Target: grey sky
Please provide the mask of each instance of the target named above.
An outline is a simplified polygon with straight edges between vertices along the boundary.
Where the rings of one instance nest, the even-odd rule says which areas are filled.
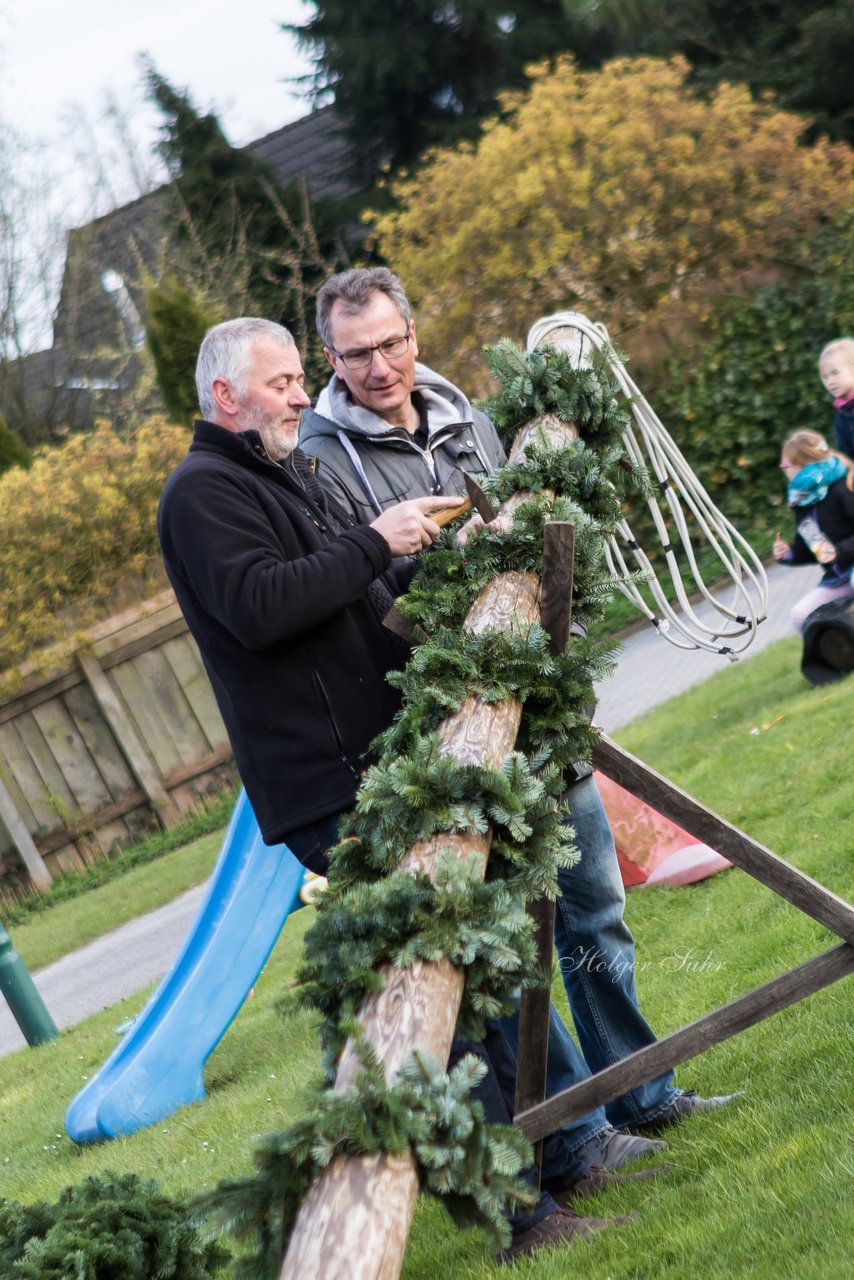
[[[64,249],[64,231],[133,198],[163,177],[152,151],[160,118],[142,93],[138,55],[148,53],[160,73],[177,88],[187,90],[200,111],[215,110],[233,144],[243,144],[306,114],[310,105],[289,80],[310,69],[292,37],[279,29],[282,22],[301,22],[312,10],[304,0],[241,0],[237,6],[212,0],[31,0],[0,0],[0,145],[5,145],[25,196],[18,199],[16,244],[39,287],[23,290],[27,301],[24,328],[28,347],[48,344]],[[103,119],[109,98],[116,104],[120,127]],[[24,147],[9,149],[8,130]]]
[[[2,0],[0,46],[0,113],[18,128],[48,139],[57,136],[63,115],[72,102],[96,113],[107,88],[120,98],[131,95],[140,76],[134,59],[140,52],[149,52],[160,72],[175,85],[188,88],[200,107],[216,106],[233,142],[242,142],[273,129],[304,113],[307,108],[282,81],[307,69],[290,36],[277,29],[280,22],[300,20],[311,8],[299,0],[243,0],[233,7],[204,0],[82,0]]]

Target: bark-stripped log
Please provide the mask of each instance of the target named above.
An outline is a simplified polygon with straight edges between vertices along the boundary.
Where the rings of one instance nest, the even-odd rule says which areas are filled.
[[[338,1157],[313,1183],[299,1211],[281,1269],[280,1280],[396,1280],[402,1266],[417,1190],[417,1176],[412,1159],[397,1157]],[[447,1062],[462,996],[464,973],[444,961],[434,964],[418,963],[408,970],[384,969],[385,989],[366,998],[359,1012],[359,1023],[390,1081],[413,1051],[420,1048],[442,1063]],[[519,702],[485,703],[472,697],[440,727],[445,751],[461,763],[497,765],[514,749],[521,715]],[[527,627],[539,617],[537,575],[510,573],[499,576],[482,591],[465,620],[469,632]],[[477,854],[479,875],[484,874],[489,848],[489,836],[442,834],[412,846],[400,865],[432,875],[439,850],[456,849],[461,858]],[[578,436],[574,428],[551,416],[528,424],[520,433],[511,452],[511,462],[519,463],[530,443],[563,447]],[[342,1093],[360,1069],[357,1057],[345,1046],[334,1089]],[[520,500],[518,495],[502,506],[500,514],[509,514]]]

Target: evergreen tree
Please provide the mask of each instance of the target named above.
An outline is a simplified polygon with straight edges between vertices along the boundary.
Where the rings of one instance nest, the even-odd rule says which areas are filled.
[[[592,31],[609,32],[622,53],[684,53],[693,66],[695,83],[703,89],[722,81],[747,82],[756,97],[770,90],[781,105],[808,116],[813,123],[806,136],[812,137],[820,133],[852,143],[854,139],[854,7],[853,0],[756,0],[748,5],[738,0],[565,0],[577,20],[586,19]]]
[[[586,24],[583,15],[568,18],[563,0],[529,0],[525,4],[496,0],[451,0],[441,5],[432,0],[390,0],[380,7],[367,0],[317,0],[314,15],[304,24],[285,24],[315,61],[316,70],[310,78],[310,91],[319,103],[333,96],[351,138],[357,171],[367,181],[387,163],[393,169],[414,162],[427,146],[474,135],[483,117],[494,111],[500,91],[523,83],[525,65],[570,48],[584,65],[597,64],[610,48],[608,35]]]
[[[198,403],[194,380],[194,372],[200,344],[208,328],[224,317],[196,292],[173,276],[166,276],[158,284],[150,283],[145,292],[145,324],[146,340],[154,362],[159,387],[168,415],[178,424],[189,424],[198,414]]]
[[[8,425],[2,415],[0,415],[0,474],[16,466],[27,468],[31,465],[31,457],[29,451],[16,433]]]
[[[330,200],[311,203],[304,188],[294,185],[284,188],[278,183],[272,167],[247,150],[230,145],[215,114],[201,115],[187,94],[174,88],[149,64],[146,72],[147,92],[164,116],[159,149],[170,173],[175,197],[173,226],[183,251],[185,275],[232,314],[255,313],[287,325],[299,343],[309,372],[322,360],[321,347],[314,342],[313,297],[327,276],[347,263],[338,225],[352,215]]]

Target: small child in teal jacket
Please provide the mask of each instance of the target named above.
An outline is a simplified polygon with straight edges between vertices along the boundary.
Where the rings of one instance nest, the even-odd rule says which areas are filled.
[[[799,431],[790,436],[782,447],[780,466],[786,478],[788,503],[795,517],[796,530],[791,543],[787,543],[777,534],[773,549],[774,556],[780,563],[797,565],[816,561],[822,566],[823,574],[819,584],[799,599],[792,610],[790,620],[795,631],[803,632],[807,618],[817,608],[825,604],[854,598],[852,571],[854,567],[854,462],[831,449],[819,434],[811,431]]]

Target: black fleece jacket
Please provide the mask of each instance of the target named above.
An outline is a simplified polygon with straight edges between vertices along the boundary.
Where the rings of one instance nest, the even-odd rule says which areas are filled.
[[[379,580],[392,563],[388,544],[374,529],[353,526],[322,494],[299,451],[280,466],[260,455],[257,432],[236,434],[208,422],[197,422],[190,450],[168,480],[159,503],[158,530],[167,573],[208,672],[235,755],[237,766],[266,843],[283,841],[289,831],[351,807],[369,742],[392,721],[400,695],[385,682],[386,672],[402,663],[399,642],[380,622],[391,595]]]
[[[854,460],[854,397],[844,404],[836,408],[832,427],[835,449]]]

